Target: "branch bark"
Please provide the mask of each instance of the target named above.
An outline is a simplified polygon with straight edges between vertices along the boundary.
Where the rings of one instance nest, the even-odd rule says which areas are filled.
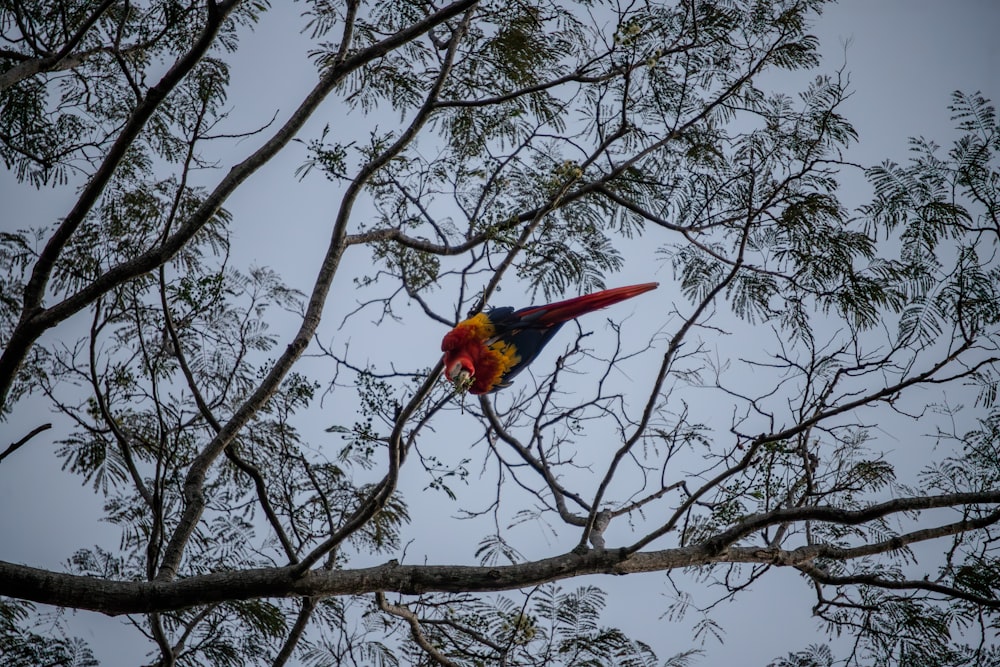
[[[400,565],[394,561],[381,566],[349,570],[302,570],[301,566],[218,572],[175,580],[139,581],[115,581],[61,573],[0,561],[0,594],[46,604],[97,611],[111,615],[166,611],[225,601],[272,597],[314,597],[364,594],[379,591],[416,595],[430,592],[467,593],[511,590],[588,574],[628,574],[666,571],[678,568],[730,562],[757,563],[797,567],[822,557],[840,561],[895,550],[905,545],[905,535],[900,540],[889,540],[855,550],[812,544],[793,551],[763,547],[732,547],[720,550],[711,540],[697,545],[630,554],[627,549],[611,549],[567,554],[508,566]],[[773,513],[773,521],[823,521],[852,525],[893,514],[923,509],[971,505],[1000,505],[1000,491],[894,499],[862,510],[846,511],[836,507],[796,508]],[[919,531],[919,539],[931,539],[954,534],[955,524],[949,524]],[[1000,510],[975,521],[977,527],[1000,520]],[[752,516],[747,520],[756,527],[760,522]]]

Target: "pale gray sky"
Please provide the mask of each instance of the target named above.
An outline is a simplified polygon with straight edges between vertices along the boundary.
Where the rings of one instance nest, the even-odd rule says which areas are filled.
[[[855,94],[843,110],[859,132],[861,140],[846,157],[866,165],[886,159],[906,160],[907,136],[923,134],[945,145],[952,134],[947,108],[952,90],[979,91],[1000,103],[1000,59],[996,36],[1000,29],[1000,4],[991,0],[848,0],[828,8],[815,27],[826,59],[820,69],[831,73],[845,62]],[[77,548],[97,543],[114,550],[119,537],[112,527],[94,520],[102,501],[59,468],[52,442],[62,434],[55,430],[31,443],[0,467],[0,558],[55,569]],[[290,176],[304,155],[295,149],[282,153],[226,204],[234,214],[234,264],[244,268],[252,264],[272,266],[300,289],[309,289],[338,198],[321,177],[298,183]],[[708,642],[703,664],[761,665],[784,652],[825,640],[810,617],[811,593],[793,572],[781,572],[768,577],[742,599],[714,614],[727,633],[725,646]],[[280,120],[315,79],[314,70],[297,56],[309,46],[298,33],[300,4],[278,3],[259,25],[250,52],[240,49],[234,72],[234,118],[245,118],[248,126],[265,121],[277,110]],[[660,575],[590,579],[609,592],[611,606],[605,622],[620,624],[632,635],[653,645],[662,659],[691,646],[686,623],[679,627],[658,619],[670,590]],[[72,622],[109,667],[138,663],[147,647],[120,636],[135,637],[131,629],[122,630],[120,621],[80,611]],[[45,224],[66,212],[66,201],[48,191],[26,195],[23,190],[13,191],[8,174],[0,174],[4,229]],[[416,536],[409,557],[474,562],[472,552],[455,552],[454,546],[436,536]],[[7,424],[0,425],[0,447],[49,417],[41,404],[25,403]],[[439,495],[419,495],[424,480],[403,480],[410,485],[412,512],[455,514],[455,507]],[[334,108],[312,120],[304,136],[313,136],[325,122],[342,122]],[[441,332],[428,328],[426,340],[414,338],[433,357]],[[860,189],[843,197],[846,202],[861,203],[869,195]],[[632,265],[623,283],[644,273],[644,267]],[[252,138],[235,148],[240,156],[257,144]],[[539,552],[553,551],[539,530]],[[364,261],[360,253],[347,258],[347,267]],[[584,582],[567,581],[567,589]]]

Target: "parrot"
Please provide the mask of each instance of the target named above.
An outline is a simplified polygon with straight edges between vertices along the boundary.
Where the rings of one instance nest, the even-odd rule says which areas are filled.
[[[531,306],[516,310],[512,307],[496,307],[477,314],[459,323],[444,336],[441,345],[445,375],[459,393],[486,394],[511,386],[511,380],[534,360],[563,324],[582,315],[611,305],[657,288],[659,284],[652,282],[609,289],[545,305]]]

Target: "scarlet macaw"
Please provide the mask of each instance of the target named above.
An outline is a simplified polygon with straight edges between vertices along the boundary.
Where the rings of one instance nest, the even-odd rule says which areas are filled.
[[[444,336],[441,347],[444,352],[444,367],[446,376],[459,392],[467,390],[473,394],[486,394],[510,386],[510,380],[531,363],[564,323],[587,313],[657,288],[659,283],[646,283],[610,289],[546,305],[528,307],[516,310],[511,307],[493,308],[463,321]]]

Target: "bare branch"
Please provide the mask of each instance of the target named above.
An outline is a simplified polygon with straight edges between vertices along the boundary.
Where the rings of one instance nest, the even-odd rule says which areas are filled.
[[[51,423],[47,423],[38,426],[16,442],[11,443],[0,455],[0,461],[12,454],[18,449],[28,442],[34,437],[40,433],[53,427]]]
[[[419,619],[415,613],[403,606],[388,603],[384,593],[379,591],[375,594],[379,608],[385,612],[403,619],[410,627],[411,635],[416,643],[437,663],[445,667],[456,667],[456,663],[450,660],[441,653],[428,641],[421,628]]]

